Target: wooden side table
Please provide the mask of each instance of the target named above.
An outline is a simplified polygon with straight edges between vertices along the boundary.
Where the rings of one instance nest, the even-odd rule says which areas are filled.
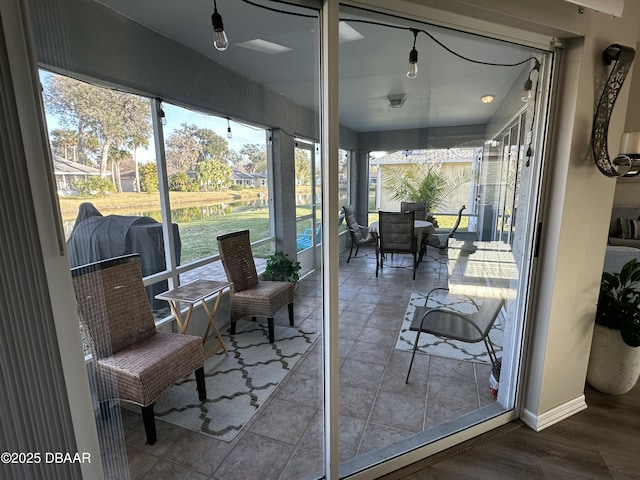
[[[208,358],[217,352],[222,349],[228,356],[228,352],[220,333],[214,321],[216,313],[218,309],[221,296],[225,289],[230,289],[232,284],[228,282],[199,279],[176,288],[159,294],[155,296],[156,299],[165,300],[168,302],[182,334],[186,333],[192,312],[195,304],[200,300],[209,319],[206,331],[203,337],[203,346],[205,344],[212,328],[219,342],[219,345],[205,353],[205,358]],[[183,320],[179,307],[180,302],[188,303],[189,305]],[[212,307],[210,310],[206,303],[206,299],[215,295],[215,299]]]

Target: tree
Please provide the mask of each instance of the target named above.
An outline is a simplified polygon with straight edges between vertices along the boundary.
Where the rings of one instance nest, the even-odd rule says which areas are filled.
[[[151,193],[157,192],[159,188],[158,174],[157,170],[157,166],[155,162],[149,162],[140,166],[140,186],[142,192]]]
[[[72,153],[72,160],[77,161],[76,149],[78,142],[78,134],[76,131],[65,129],[55,129],[50,133],[52,151],[66,160],[70,160],[68,153],[70,149]]]
[[[112,177],[114,181],[116,192],[122,192],[121,171],[121,164],[127,159],[131,159],[131,155],[130,152],[124,149],[120,149],[112,148],[109,155],[109,159],[111,160],[112,173]]]
[[[235,169],[239,170],[243,170],[244,168],[243,164],[244,164],[245,159],[241,153],[235,150],[230,150],[228,160],[229,164]]]
[[[133,154],[134,170],[135,174],[134,185],[134,189],[136,192],[140,192],[140,179],[139,164],[137,160],[137,150],[141,147],[147,147],[149,144],[149,139],[151,132],[152,134],[151,125],[146,124],[135,124],[132,128],[130,132],[131,135],[127,142],[127,147],[132,150]],[[145,128],[149,126],[149,131]]]
[[[240,152],[244,159],[244,171],[251,173],[257,173],[267,171],[267,154],[266,149],[264,146],[256,144],[245,144],[242,148]]]
[[[150,135],[151,131],[151,113],[148,101],[130,94],[91,85],[66,77],[51,75],[45,85],[45,98],[48,111],[59,118],[62,125],[75,128],[78,138],[78,158],[84,163],[88,163],[95,158],[87,144],[92,137],[98,140],[99,145],[98,162],[101,176],[106,177],[108,170],[109,151],[112,147],[118,149],[125,148],[128,140]]]
[[[182,172],[195,171],[195,166],[197,162],[199,154],[199,146],[195,138],[189,132],[186,124],[182,124],[182,129],[173,131],[168,137],[166,143],[166,154],[167,168]]]
[[[190,177],[184,172],[178,172],[168,177],[168,184],[169,190],[174,191],[193,191],[194,187],[193,183]]]
[[[227,187],[231,185],[232,168],[227,165],[219,161],[213,160],[205,160],[198,163],[196,167],[196,177],[202,191],[203,190],[210,190],[214,189],[220,191],[223,187]]]
[[[195,125],[188,125],[183,123],[180,129],[174,131],[168,136],[166,153],[168,166],[178,171],[195,171],[197,163],[207,160],[213,160],[226,164],[229,156],[229,150],[227,141],[210,129],[199,128]]]
[[[311,162],[306,152],[297,148],[295,151],[295,167],[296,181],[300,184],[309,185],[311,182]]]

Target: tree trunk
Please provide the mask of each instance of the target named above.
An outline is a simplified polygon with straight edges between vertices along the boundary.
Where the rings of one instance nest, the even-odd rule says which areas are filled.
[[[106,138],[104,143],[102,147],[101,155],[100,168],[100,176],[103,178],[107,177],[108,158],[108,154],[112,141],[110,138]]]

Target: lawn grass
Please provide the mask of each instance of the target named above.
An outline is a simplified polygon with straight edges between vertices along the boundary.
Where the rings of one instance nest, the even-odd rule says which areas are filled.
[[[179,227],[181,246],[181,263],[183,264],[217,254],[217,236],[227,233],[246,229],[250,230],[251,240],[257,241],[270,236],[269,208],[265,206],[235,208],[231,204],[242,201],[249,202],[263,198],[267,193],[266,189],[245,189],[236,191],[214,192],[170,192],[170,203],[176,213],[172,215],[172,219]],[[161,222],[159,194],[118,193],[103,197],[88,198],[64,197],[59,198],[63,220],[69,224],[74,222],[80,203],[90,202],[104,215],[114,214],[121,215],[148,215]],[[445,216],[437,215],[440,228],[451,228],[456,220],[455,215]],[[270,254],[271,245],[262,245],[254,249],[254,256],[265,257]],[[295,216],[300,217],[310,214],[310,207],[297,207]],[[312,224],[308,220],[298,223],[298,233],[301,233]],[[466,229],[468,222],[468,217],[463,217],[460,229]],[[377,211],[369,214],[369,223],[377,219]],[[341,229],[347,228],[342,224]]]

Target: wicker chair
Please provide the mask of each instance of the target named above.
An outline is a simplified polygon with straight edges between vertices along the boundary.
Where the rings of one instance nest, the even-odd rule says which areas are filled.
[[[414,211],[400,212],[393,212],[379,211],[379,227],[378,240],[376,250],[376,278],[378,275],[378,270],[383,268],[383,260],[385,254],[390,253],[411,254],[413,257],[413,279],[415,280],[416,269],[418,261],[417,257],[418,253],[417,241],[414,230]]]
[[[77,267],[71,270],[81,325],[93,358],[98,398],[103,416],[108,412],[105,402],[111,399],[117,399],[140,405],[148,444],[154,444],[157,440],[153,408],[153,404],[160,394],[177,381],[195,371],[198,396],[201,401],[206,399],[206,392],[204,372],[204,352],[201,338],[196,336],[160,332],[156,330],[153,316],[143,282],[139,256],[135,254],[111,259]]]
[[[288,304],[290,326],[294,325],[293,299],[294,295],[294,286],[292,282],[272,281],[261,281],[258,277],[251,249],[249,230],[244,230],[217,237],[219,251],[228,280],[233,283],[231,306],[230,333],[235,334],[237,320],[249,316],[255,318],[259,316],[267,317],[269,342],[274,343],[274,317],[277,311]]]
[[[400,211],[404,212],[411,211],[415,212],[415,220],[426,220],[427,214],[426,203],[422,202],[406,202],[402,201],[401,204]]]
[[[343,206],[344,217],[346,221],[350,236],[351,242],[349,255],[347,261],[349,263],[353,250],[355,244],[356,250],[353,256],[357,256],[360,246],[374,242],[375,240],[369,233],[369,229],[358,224],[356,220],[353,207],[349,205],[350,206]]]

